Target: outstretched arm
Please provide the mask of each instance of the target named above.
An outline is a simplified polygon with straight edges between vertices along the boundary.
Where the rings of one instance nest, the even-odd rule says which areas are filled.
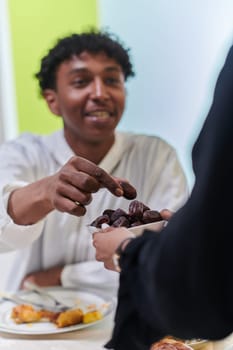
[[[54,209],[74,215],[81,216],[85,214],[86,210],[85,206],[91,202],[93,193],[97,192],[103,186],[116,196],[132,197],[136,196],[136,191],[130,184],[114,178],[108,174],[102,169],[93,163],[83,158],[75,156],[70,159],[56,174],[44,178],[12,192],[8,202],[8,213],[15,223],[21,225],[30,225],[35,223],[43,218]]]

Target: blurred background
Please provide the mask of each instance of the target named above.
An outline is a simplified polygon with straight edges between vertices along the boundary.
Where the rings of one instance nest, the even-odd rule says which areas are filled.
[[[127,109],[118,129],[149,134],[156,134],[170,142],[176,149],[187,176],[191,190],[194,181],[192,171],[190,154],[192,146],[210,106],[215,82],[229,48],[233,41],[233,0],[227,0],[69,0],[0,0],[0,142],[13,138],[22,132],[48,133],[61,127],[60,119],[50,114],[40,95],[34,75],[38,71],[40,60],[57,39],[69,34],[87,29],[91,26],[105,28],[118,35],[122,42],[131,49],[131,55],[137,76],[127,83],[128,98]],[[4,284],[4,278],[10,254],[0,255],[0,289]]]

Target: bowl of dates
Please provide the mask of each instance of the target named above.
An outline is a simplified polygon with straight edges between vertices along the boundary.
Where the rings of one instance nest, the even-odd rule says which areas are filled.
[[[158,211],[150,209],[147,205],[137,200],[133,200],[129,205],[128,212],[120,208],[115,210],[111,209],[107,209],[90,224],[89,227],[91,233],[101,230],[101,229],[109,226],[112,227],[125,227],[131,231],[136,235],[140,235],[144,230],[148,230],[159,231],[163,228],[166,222],[163,219]]]

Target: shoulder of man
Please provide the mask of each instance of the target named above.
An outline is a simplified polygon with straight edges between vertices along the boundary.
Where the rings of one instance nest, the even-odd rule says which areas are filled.
[[[133,132],[124,132],[120,131],[122,132],[118,132],[118,136],[124,140],[126,140],[130,141],[134,143],[135,147],[142,148],[142,147],[151,148],[161,148],[161,149],[170,151],[175,150],[173,146],[167,141],[161,137],[156,135],[146,134],[141,134]]]

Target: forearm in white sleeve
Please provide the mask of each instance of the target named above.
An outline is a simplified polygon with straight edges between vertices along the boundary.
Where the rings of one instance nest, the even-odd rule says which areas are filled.
[[[119,279],[119,273],[105,269],[102,262],[92,261],[88,261],[84,262],[70,265],[66,265],[63,269],[61,276],[61,282],[64,287],[74,287],[80,290],[92,292],[106,298],[111,298],[116,297],[118,289]]]
[[[25,225],[19,225],[15,224],[7,212],[7,208],[8,200],[10,193],[15,189],[20,187],[26,184],[22,182],[18,182],[11,185],[7,185],[3,190],[2,195],[0,199],[0,253],[7,252],[23,248],[31,244],[35,240],[39,237],[42,231],[44,223],[44,219],[36,223],[36,224],[24,226]]]

